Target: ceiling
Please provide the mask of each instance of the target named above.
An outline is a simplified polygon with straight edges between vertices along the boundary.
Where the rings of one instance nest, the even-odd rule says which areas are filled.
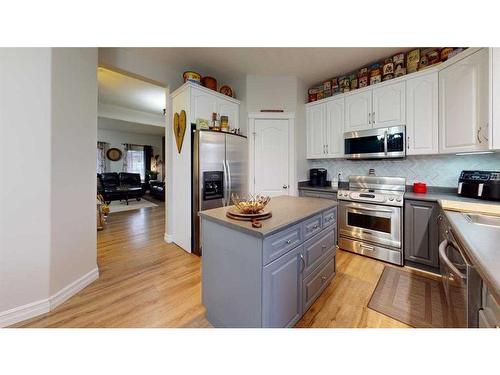
[[[163,63],[174,69],[181,71],[193,69],[204,75],[213,75],[219,82],[243,75],[250,74],[275,75],[289,75],[296,76],[310,86],[329,78],[352,72],[366,65],[410,48],[400,47],[366,48],[347,48],[343,47],[327,48],[197,48],[126,48],[136,53]]]
[[[159,86],[100,67],[98,69],[98,91],[99,103],[108,104],[145,112],[156,114],[162,114],[165,107],[166,100],[165,95],[165,89]]]
[[[150,125],[136,123],[120,120],[108,118],[98,117],[98,128],[100,129],[118,131],[133,133],[145,134],[154,135],[158,135],[162,136],[165,135],[165,127]]]

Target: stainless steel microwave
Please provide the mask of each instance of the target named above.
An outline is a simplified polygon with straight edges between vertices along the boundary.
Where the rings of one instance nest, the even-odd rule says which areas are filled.
[[[405,126],[394,126],[396,127],[381,128],[358,131],[344,133],[344,154],[347,159],[373,159],[396,158],[404,158],[406,155],[406,131]]]

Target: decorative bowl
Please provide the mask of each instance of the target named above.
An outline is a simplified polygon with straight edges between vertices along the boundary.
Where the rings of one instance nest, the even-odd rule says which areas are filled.
[[[269,196],[253,195],[250,194],[246,199],[241,198],[236,194],[232,194],[231,198],[235,206],[241,213],[246,214],[256,214],[262,211],[271,199]]]

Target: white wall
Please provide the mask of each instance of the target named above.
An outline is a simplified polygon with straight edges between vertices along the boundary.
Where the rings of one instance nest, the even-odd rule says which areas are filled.
[[[71,283],[96,269],[97,265],[95,205],[96,199],[95,181],[97,129],[97,48],[54,48],[52,54],[52,151],[51,198],[51,263],[50,294],[53,295]]]
[[[2,312],[48,297],[49,293],[50,207],[51,151],[51,75],[51,50],[47,48],[0,48],[0,250],[0,327],[2,323]]]
[[[97,128],[97,49],[14,49],[0,49],[0,115],[1,133],[0,176],[8,178],[0,183],[1,210],[0,215],[0,327],[47,311],[83,287],[82,276],[96,277],[95,148]],[[93,278],[86,277],[85,282],[90,282]]]
[[[127,143],[139,145],[149,145],[153,147],[153,155],[161,155],[162,151],[162,135],[143,134],[102,129],[98,129],[97,136],[97,141],[107,142],[110,144],[109,148],[114,147],[124,151],[123,143]],[[123,158],[115,162],[109,160],[110,172],[123,172]],[[104,121],[100,117],[97,122]]]

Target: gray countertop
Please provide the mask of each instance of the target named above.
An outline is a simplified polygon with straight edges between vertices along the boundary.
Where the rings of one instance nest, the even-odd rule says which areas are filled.
[[[500,228],[472,223],[467,220],[462,213],[451,211],[444,211],[447,218],[453,230],[453,234],[462,245],[465,252],[476,269],[493,293],[497,301],[500,301]]]
[[[255,236],[264,237],[277,232],[289,226],[315,215],[320,212],[337,206],[337,202],[332,200],[313,198],[285,196],[272,197],[266,209],[272,211],[272,217],[262,221],[262,228],[253,228],[251,222],[234,220],[227,217],[225,212],[233,206],[213,209],[199,212],[199,215],[204,219],[210,220],[232,228],[236,230],[248,233]]]

